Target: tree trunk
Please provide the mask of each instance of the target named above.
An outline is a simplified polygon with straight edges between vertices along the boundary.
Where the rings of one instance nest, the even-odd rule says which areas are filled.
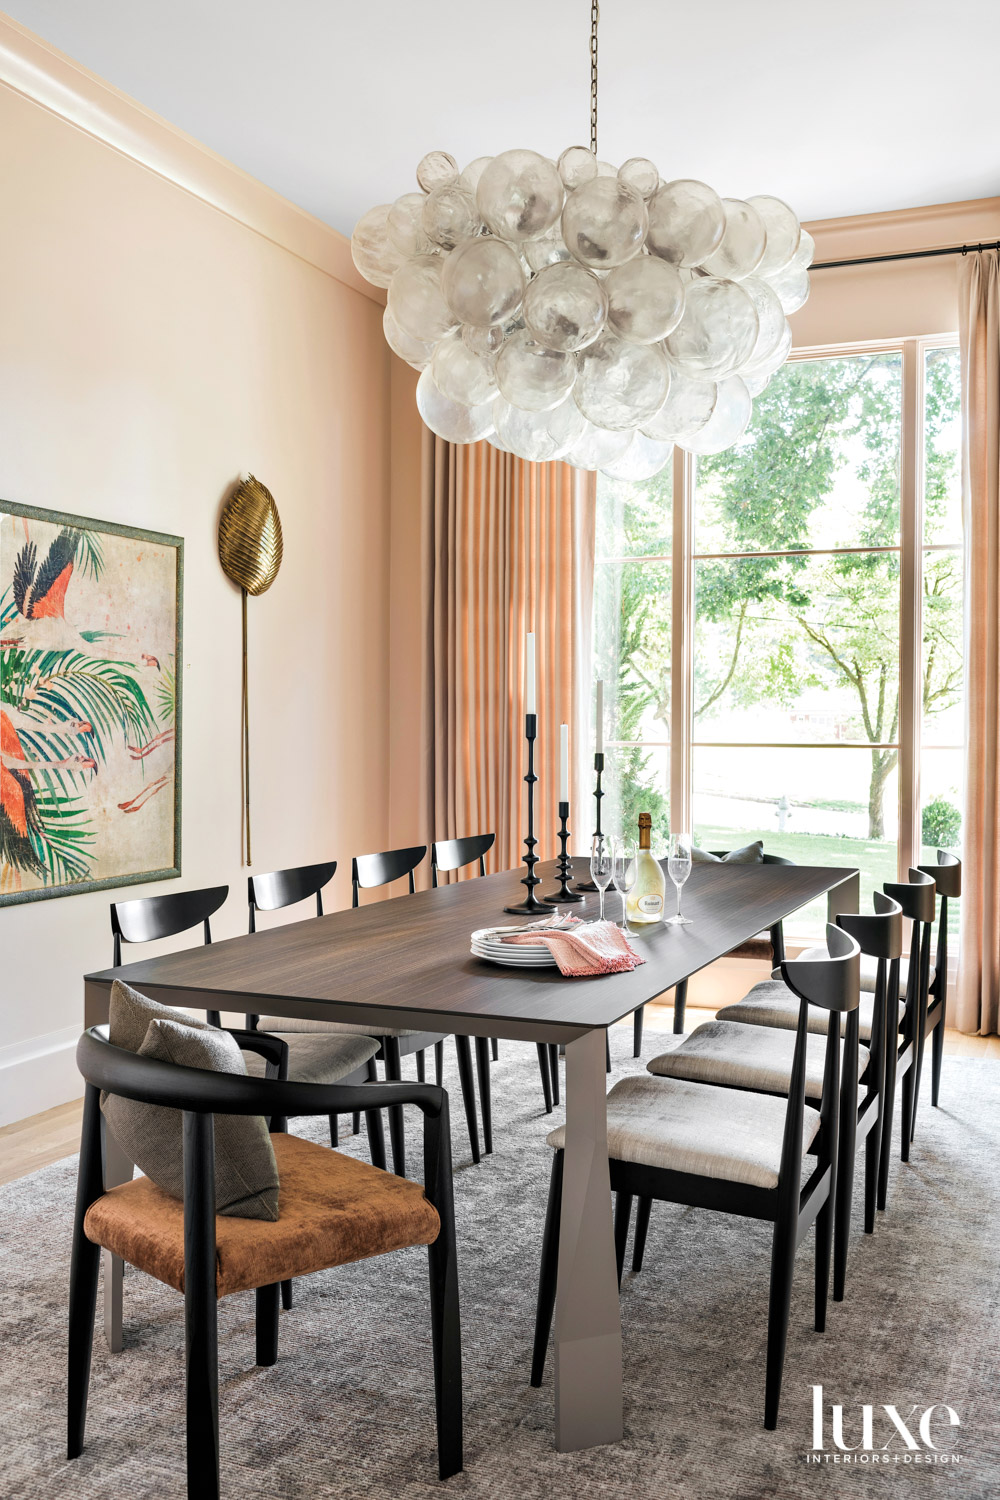
[[[898,752],[894,750],[885,752],[872,750],[872,768],[870,781],[868,815],[869,823],[868,838],[874,840],[884,840],[884,793],[886,783],[897,763]]]

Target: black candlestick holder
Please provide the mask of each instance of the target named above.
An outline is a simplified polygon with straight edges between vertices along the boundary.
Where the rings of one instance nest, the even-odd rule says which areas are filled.
[[[545,896],[546,901],[559,904],[581,902],[584,898],[581,893],[570,888],[569,882],[572,866],[567,850],[569,836],[568,827],[569,805],[568,801],[560,801],[558,805],[560,828],[558,836],[561,847],[561,852],[557,859],[557,871],[560,881],[560,888],[558,892]]]
[[[594,759],[594,764],[596,776],[595,796],[596,812],[596,827],[594,831],[594,837],[602,837],[601,816],[601,801],[604,795],[602,788],[602,776],[604,768],[604,756],[603,752],[596,752]],[[596,892],[599,887],[591,880],[576,881],[576,890],[582,892]]]
[[[528,914],[543,915],[552,913],[555,907],[534,897],[534,887],[541,883],[540,878],[534,875],[534,866],[539,862],[534,850],[537,843],[533,831],[533,789],[537,779],[533,769],[533,749],[537,728],[537,718],[533,712],[525,715],[525,733],[528,749],[528,771],[524,778],[528,789],[527,803],[528,833],[524,842],[526,846],[525,863],[527,867],[527,875],[521,882],[527,887],[528,895],[524,902],[503,908],[505,912],[518,915]]]

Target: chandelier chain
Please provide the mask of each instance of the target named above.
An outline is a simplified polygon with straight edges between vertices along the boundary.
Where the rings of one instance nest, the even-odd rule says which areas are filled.
[[[591,131],[590,140],[591,151],[596,158],[597,152],[598,89],[598,26],[600,15],[599,0],[592,0],[591,9],[591,30],[590,45],[591,79],[590,122]]]

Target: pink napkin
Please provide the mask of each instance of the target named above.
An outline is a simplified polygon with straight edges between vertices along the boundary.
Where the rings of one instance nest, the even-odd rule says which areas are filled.
[[[583,977],[630,971],[647,961],[632,946],[624,932],[611,921],[586,924],[581,922],[574,925],[572,929],[549,933],[543,929],[511,936],[505,942],[520,945],[536,945],[540,942],[549,948],[562,974],[573,977]]]

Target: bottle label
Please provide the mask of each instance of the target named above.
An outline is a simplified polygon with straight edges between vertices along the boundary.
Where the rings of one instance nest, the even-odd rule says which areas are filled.
[[[640,911],[646,914],[655,915],[662,913],[663,907],[663,898],[660,894],[650,893],[640,897],[637,904]]]

